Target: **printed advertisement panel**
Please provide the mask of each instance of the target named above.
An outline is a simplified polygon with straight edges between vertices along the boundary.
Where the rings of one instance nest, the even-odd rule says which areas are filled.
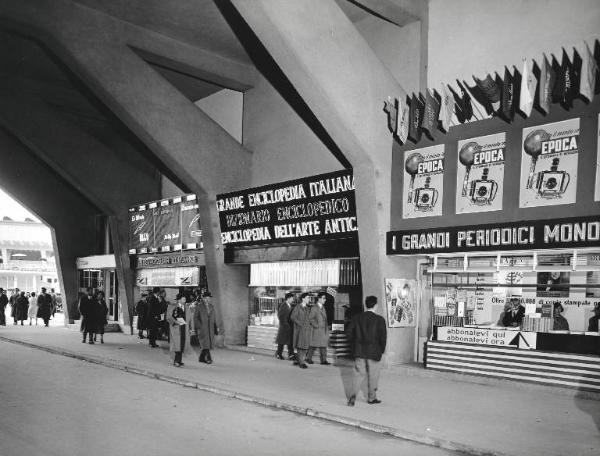
[[[439,327],[437,330],[437,341],[464,343],[473,344],[489,345],[501,347],[508,347],[512,346],[521,349],[535,349],[537,344],[537,332],[532,332],[516,331],[500,329],[491,329],[464,327]]]
[[[233,245],[258,245],[304,241],[319,239],[357,239],[357,230],[354,177],[351,169],[336,172],[223,194],[217,196],[217,209],[219,213],[222,243]]]
[[[576,203],[577,174],[577,169],[579,150],[579,142],[580,122],[578,118],[523,129],[520,186],[520,208]]]
[[[435,216],[442,216],[444,164],[444,144],[408,151],[404,154],[403,217],[405,219]]]
[[[182,235],[182,241],[183,249],[189,249],[202,248],[202,233],[200,223],[200,218],[197,201],[194,194],[184,198],[181,204],[181,215],[182,225],[181,229]]]
[[[142,205],[134,208],[129,209],[129,254],[142,253],[146,253],[150,252],[154,244],[154,229],[153,210],[146,205]]]
[[[456,201],[456,214],[502,210],[503,187],[506,143],[506,133],[495,134],[458,141],[458,155]]]
[[[157,207],[153,209],[153,215],[155,222],[155,239],[154,252],[166,252],[174,250],[181,250],[181,206],[180,202],[171,204],[168,200],[160,203]]]
[[[596,170],[595,193],[594,201],[600,201],[600,113],[598,119],[599,125],[598,123],[597,138],[597,151]]]
[[[409,327],[416,326],[416,282],[415,280],[399,279],[393,279],[385,278],[386,301],[388,317],[388,326],[392,328],[399,327]]]

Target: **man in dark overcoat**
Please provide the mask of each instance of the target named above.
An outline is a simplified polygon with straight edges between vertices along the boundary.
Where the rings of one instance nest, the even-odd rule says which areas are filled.
[[[284,301],[280,306],[278,310],[278,315],[279,325],[276,340],[277,345],[276,358],[283,359],[283,349],[284,345],[287,345],[288,353],[288,359],[294,359],[294,351],[292,337],[292,324],[290,318],[290,314],[292,310],[292,304],[294,297],[294,293],[286,293]]]
[[[149,345],[152,347],[158,347],[156,341],[158,334],[158,328],[160,315],[162,314],[162,305],[160,299],[160,294],[161,290],[160,287],[154,287],[151,294],[148,299],[147,305],[146,322],[146,327],[148,331],[148,335]]]
[[[0,325],[2,326],[6,326],[6,322],[5,311],[6,307],[8,304],[8,298],[4,289],[0,288]]]
[[[11,308],[11,316],[13,319],[14,325],[17,325],[16,310],[16,302],[20,294],[20,290],[16,287],[14,291],[10,296],[9,301]]]
[[[199,348],[201,351],[199,357],[199,362],[203,362],[210,365],[213,362],[210,351],[213,347],[216,327],[215,312],[214,306],[211,302],[212,294],[208,291],[204,291],[202,294],[202,299],[195,307],[193,318],[194,322],[193,324],[199,341]]]
[[[381,402],[377,397],[377,392],[380,369],[380,361],[385,350],[386,346],[387,332],[385,319],[376,313],[377,300],[376,296],[367,296],[365,303],[366,310],[353,316],[347,330],[347,334],[354,358],[354,371],[352,388],[348,391],[347,406],[354,406],[357,393],[366,377],[368,389],[368,404],[377,404]]]
[[[322,365],[327,365],[331,364],[327,360],[327,348],[329,336],[326,310],[324,306],[326,299],[326,293],[320,292],[317,297],[316,305],[312,306],[309,313],[309,321],[311,328],[311,342],[306,357],[306,362],[309,364],[313,364],[312,356],[315,350],[318,349],[320,356],[320,361]]]
[[[37,302],[38,304],[38,310],[37,317],[42,318],[46,327],[48,327],[51,314],[52,310],[52,303],[51,296],[46,292],[46,288],[41,288],[41,292],[38,296]]]
[[[140,299],[137,303],[135,308],[137,315],[137,323],[138,335],[139,339],[144,339],[143,331],[147,329],[146,323],[147,309],[147,302],[148,298],[147,293],[142,293]]]
[[[294,325],[294,332],[293,336],[294,340],[294,347],[296,350],[297,356],[297,360],[294,361],[294,364],[298,364],[300,368],[306,369],[308,367],[306,363],[306,355],[311,342],[311,329],[309,321],[309,311],[308,304],[310,300],[310,297],[308,293],[303,293],[300,298],[300,303],[295,306],[291,314],[291,319]]]
[[[97,329],[96,316],[97,314],[95,310],[97,305],[94,296],[94,291],[92,287],[87,287],[86,294],[81,297],[79,303],[79,309],[82,319],[81,329],[83,333],[83,338],[82,342],[86,343],[86,338],[89,333],[89,344],[94,344],[94,335]],[[45,290],[43,287],[42,289],[43,293]],[[40,298],[38,298],[38,303],[40,302]]]

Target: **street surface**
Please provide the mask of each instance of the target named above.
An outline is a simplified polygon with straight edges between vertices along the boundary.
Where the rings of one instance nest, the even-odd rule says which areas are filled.
[[[278,455],[318,454],[323,455],[441,455],[454,453],[283,411],[279,411],[197,390],[183,387],[31,348],[0,341],[0,403],[3,411],[0,415],[0,455],[7,456],[136,455]],[[291,390],[290,395],[301,394]]]

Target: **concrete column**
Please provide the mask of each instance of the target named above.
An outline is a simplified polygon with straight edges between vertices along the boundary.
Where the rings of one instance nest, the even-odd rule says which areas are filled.
[[[384,277],[412,278],[416,277],[416,262],[412,260],[397,260],[386,257],[385,236],[390,227],[392,139],[387,130],[383,104],[387,96],[405,97],[404,91],[370,48],[349,20],[335,3],[315,0],[277,2],[277,8],[272,1],[260,0],[249,2],[242,0],[232,0],[235,12],[224,8],[224,14],[230,15],[231,23],[241,23],[234,17],[237,12],[249,26],[352,165],[355,178],[363,293],[376,295],[382,304],[381,311],[385,310]],[[388,360],[393,363],[411,361],[413,352],[415,328],[389,329]]]
[[[75,266],[75,257],[88,255],[90,241],[93,237],[93,215],[97,213],[98,209],[74,190],[72,186],[59,177],[13,136],[0,129],[0,148],[4,160],[12,166],[0,166],[0,179],[3,188],[16,198],[51,228],[60,284],[63,299],[66,324],[73,319],[77,306],[77,272]]]

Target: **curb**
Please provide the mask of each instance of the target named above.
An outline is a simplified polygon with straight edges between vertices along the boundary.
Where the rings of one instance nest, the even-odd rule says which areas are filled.
[[[41,346],[33,343],[13,339],[0,335],[0,341],[11,343],[87,362],[162,381],[219,395],[224,397],[236,399],[270,408],[287,411],[293,413],[348,426],[404,440],[472,456],[510,456],[509,454],[497,451],[480,448],[448,440],[412,433],[395,428],[313,409],[259,397],[195,382],[181,378],[146,370],[109,360],[87,356],[64,350]]]

